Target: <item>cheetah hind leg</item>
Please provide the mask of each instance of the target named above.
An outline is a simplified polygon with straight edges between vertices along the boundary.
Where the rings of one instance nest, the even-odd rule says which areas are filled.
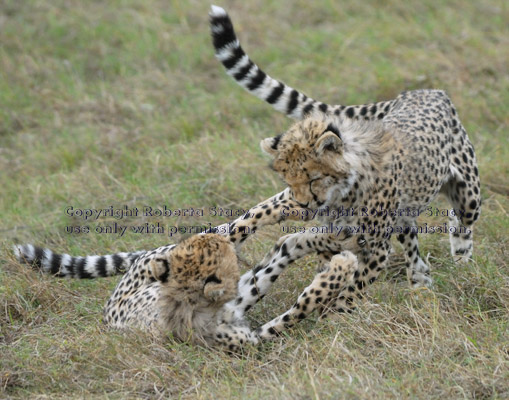
[[[477,168],[475,168],[475,174],[468,175],[469,179],[466,181],[460,180],[456,177],[447,183],[443,189],[453,208],[449,214],[449,234],[451,249],[451,255],[456,263],[466,263],[471,260],[473,251],[473,226],[479,217],[481,210],[481,205],[480,188]]]
[[[354,279],[354,275],[358,268],[357,257],[352,253],[348,251],[344,251],[334,256],[324,268],[324,270],[316,275],[311,283],[298,298],[295,304],[288,311],[257,329],[256,333],[262,339],[272,339],[278,336],[282,332],[308,316],[316,309],[321,314],[327,311],[334,302],[340,292],[347,286],[352,284]]]
[[[473,249],[472,229],[462,225],[458,218],[450,214],[449,217],[449,235],[451,250],[451,254],[455,263],[462,264],[468,263],[472,257]]]

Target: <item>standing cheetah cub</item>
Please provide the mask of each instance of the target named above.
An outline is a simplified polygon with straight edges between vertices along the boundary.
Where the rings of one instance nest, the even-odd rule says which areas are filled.
[[[405,250],[409,278],[414,285],[430,285],[429,268],[419,252],[416,218],[440,192],[446,196],[452,206],[449,215],[451,253],[456,262],[466,262],[472,257],[473,245],[473,226],[480,216],[481,200],[479,173],[473,146],[468,137],[454,106],[446,93],[440,90],[418,90],[405,92],[391,100],[361,105],[331,105],[313,99],[265,73],[244,51],[237,38],[230,18],[224,9],[213,5],[210,12],[210,24],[216,57],[223,65],[228,73],[239,85],[277,110],[294,119],[301,121],[311,117],[319,121],[329,121],[339,129],[338,139],[349,158],[356,153],[363,159],[355,130],[365,131],[363,140],[372,145],[372,149],[363,149],[369,152],[378,152],[382,143],[378,143],[380,130],[389,132],[403,148],[402,160],[403,168],[400,172],[401,208],[412,207],[413,212],[399,215],[396,228],[393,232]],[[332,178],[327,171],[322,171],[323,178],[304,176],[303,188],[309,184],[318,185],[327,180],[333,185]],[[289,135],[281,135],[267,142],[268,152],[277,153],[280,139]],[[338,194],[329,204],[348,207],[339,200],[347,192]],[[364,171],[355,171],[359,175],[349,177],[351,183],[359,185],[359,177]],[[322,206],[314,202],[303,206]],[[350,159],[345,164],[353,165]],[[390,208],[395,209],[393,201]],[[375,164],[372,168],[380,168]]]

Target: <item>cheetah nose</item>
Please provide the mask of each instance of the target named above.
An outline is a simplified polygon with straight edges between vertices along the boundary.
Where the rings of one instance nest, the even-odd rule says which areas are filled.
[[[309,201],[306,203],[305,204],[297,201],[296,202],[299,206],[303,208],[307,208],[309,204]]]

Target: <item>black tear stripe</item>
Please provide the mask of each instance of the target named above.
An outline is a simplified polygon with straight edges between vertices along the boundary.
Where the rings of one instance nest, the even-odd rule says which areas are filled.
[[[220,284],[222,283],[221,279],[219,279],[215,274],[211,274],[213,275],[208,276],[205,281],[205,285],[212,282],[215,283]]]
[[[240,81],[244,79],[252,68],[254,67],[254,63],[250,60],[249,60],[248,64],[240,69],[240,70],[232,76],[238,81]]]
[[[288,104],[287,109],[287,114],[291,114],[294,111],[298,104],[298,97],[299,93],[295,90],[292,90]]]
[[[279,82],[279,85],[273,89],[271,93],[271,94],[264,100],[270,104],[272,104],[276,103],[279,98],[280,98],[284,91],[285,85],[281,82]]]
[[[222,61],[223,66],[228,70],[229,70],[235,66],[245,54],[245,53],[241,47],[234,47],[232,55],[228,58]]]
[[[222,28],[221,32],[216,32],[212,31],[213,44],[216,50],[218,50],[222,48],[228,44],[233,42],[237,40],[233,27],[233,25],[228,15],[223,15],[219,16],[211,16],[210,21],[211,25],[216,26],[221,26]]]
[[[266,75],[262,70],[258,69],[257,74],[255,75],[247,86],[248,90],[255,90],[261,86],[265,80],[266,76]]]

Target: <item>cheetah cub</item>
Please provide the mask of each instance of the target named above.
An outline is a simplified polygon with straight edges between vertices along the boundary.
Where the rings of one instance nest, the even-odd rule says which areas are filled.
[[[149,252],[131,253],[120,253],[109,256],[72,257],[68,255],[58,255],[47,249],[41,249],[30,245],[16,246],[15,251],[19,260],[30,263],[46,272],[62,276],[85,278],[112,275],[122,268],[128,267],[108,301],[104,310],[104,323],[110,327],[124,329],[140,329],[148,332],[159,338],[172,336],[180,340],[216,346],[224,346],[233,350],[247,343],[257,343],[257,339],[251,332],[247,323],[241,318],[235,320],[223,305],[236,297],[238,292],[239,272],[236,253],[229,239],[217,234],[194,235],[176,245],[164,246]]]

